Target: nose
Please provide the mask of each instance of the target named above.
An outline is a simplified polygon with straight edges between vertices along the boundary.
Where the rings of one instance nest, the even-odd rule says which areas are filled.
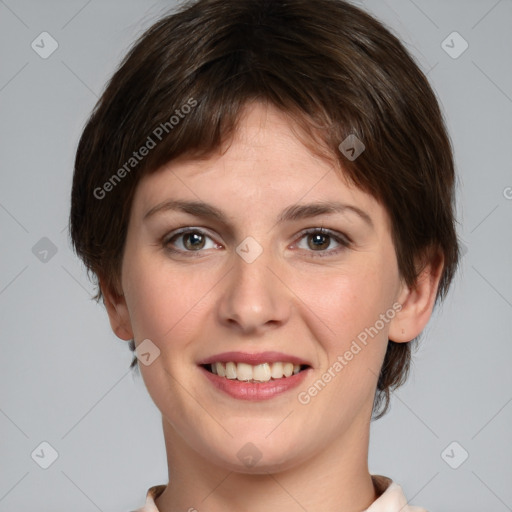
[[[231,271],[227,274],[222,295],[217,304],[219,320],[224,326],[238,330],[240,334],[245,333],[253,335],[261,334],[268,330],[274,329],[285,324],[288,320],[291,304],[291,298],[288,290],[273,258],[270,250],[264,250],[255,260],[245,259],[237,253],[234,254],[234,263]]]

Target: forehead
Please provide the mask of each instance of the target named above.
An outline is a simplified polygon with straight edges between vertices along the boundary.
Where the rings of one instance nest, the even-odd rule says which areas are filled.
[[[337,162],[320,157],[304,144],[290,118],[275,108],[254,102],[245,108],[233,137],[225,146],[206,158],[198,159],[181,158],[168,163],[156,171],[144,176],[139,183],[134,200],[133,208],[140,216],[161,202],[171,199],[183,199],[191,201],[206,202],[236,216],[242,213],[278,215],[283,209],[293,204],[324,201],[339,202],[356,205],[378,220],[384,213],[374,198],[348,182]]]

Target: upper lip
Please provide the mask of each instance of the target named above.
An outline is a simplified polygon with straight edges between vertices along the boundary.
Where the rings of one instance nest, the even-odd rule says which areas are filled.
[[[283,362],[290,362],[294,364],[312,366],[309,362],[299,357],[275,351],[269,351],[257,353],[251,353],[236,351],[230,351],[210,356],[198,362],[199,365],[205,365],[220,362],[224,363],[231,362],[239,362],[254,365],[266,363]]]

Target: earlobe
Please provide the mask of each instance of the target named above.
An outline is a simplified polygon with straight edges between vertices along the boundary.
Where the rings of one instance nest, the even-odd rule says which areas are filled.
[[[389,339],[397,343],[402,343],[410,341],[417,337],[423,330],[427,324],[431,316],[434,306],[438,288],[444,265],[444,258],[442,253],[437,253],[421,271],[414,286],[410,287],[403,283],[396,300],[402,305],[401,309],[396,315],[390,323],[388,335]]]
[[[100,277],[99,281],[103,296],[103,302],[108,314],[111,327],[115,335],[119,338],[126,341],[130,340],[134,338],[133,331],[131,326],[130,317],[126,302],[124,295],[113,292],[106,284],[104,280]]]

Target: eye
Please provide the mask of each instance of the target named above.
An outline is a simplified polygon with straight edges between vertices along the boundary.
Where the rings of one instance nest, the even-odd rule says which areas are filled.
[[[323,228],[315,228],[303,231],[300,236],[300,241],[296,246],[301,249],[314,253],[313,257],[334,255],[349,247],[351,242],[349,238],[341,233]],[[204,249],[217,249],[223,247],[217,243],[205,232],[197,228],[184,228],[170,234],[162,240],[162,244],[169,252],[182,254],[191,253],[199,253]],[[337,248],[326,250],[334,244],[337,244]],[[208,247],[208,239],[211,243]],[[302,243],[306,242],[306,248]]]
[[[220,246],[212,240],[206,233],[198,229],[186,228],[170,234],[170,235],[163,240],[164,247],[174,253],[183,252],[198,252],[203,249],[216,248]],[[211,240],[213,242],[210,247],[207,247],[207,240]],[[173,248],[172,246],[177,247],[177,249]]]
[[[302,232],[300,240],[306,242],[306,247],[297,244],[298,248],[307,250],[310,252],[316,252],[315,257],[318,256],[322,257],[339,253],[350,245],[350,240],[343,234],[323,228],[314,228]],[[326,250],[333,242],[339,245],[337,249]]]

